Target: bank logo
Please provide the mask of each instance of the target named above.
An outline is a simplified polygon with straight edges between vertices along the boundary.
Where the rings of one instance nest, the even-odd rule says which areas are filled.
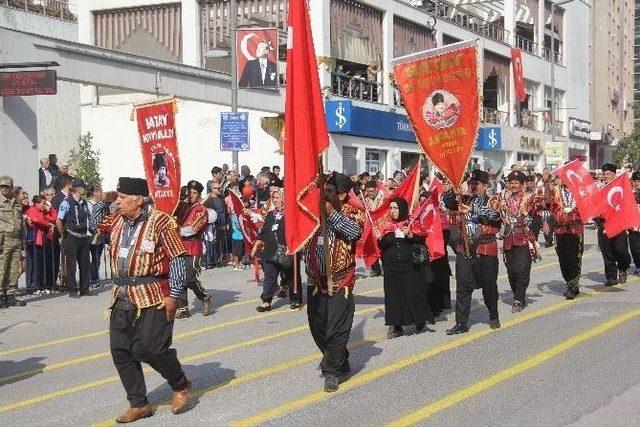
[[[495,128],[492,128],[488,133],[488,139],[487,143],[490,148],[494,149],[499,146],[499,142],[497,138],[497,132]]]
[[[501,150],[501,127],[481,127],[478,132],[477,149],[482,150]]]
[[[347,118],[345,117],[346,109],[343,104],[342,102],[339,102],[337,107],[335,111],[336,120],[335,123],[338,128],[342,130],[343,128],[347,123]]]

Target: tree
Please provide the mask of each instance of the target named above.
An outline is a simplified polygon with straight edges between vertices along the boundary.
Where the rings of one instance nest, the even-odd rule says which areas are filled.
[[[613,162],[621,166],[628,164],[632,166],[633,170],[640,171],[640,122],[635,122],[633,131],[622,139],[619,143],[618,149],[613,154]],[[636,103],[634,106],[634,110],[636,113],[640,112],[640,104]]]
[[[71,150],[69,159],[74,176],[83,180],[87,186],[92,186],[101,185],[102,181],[100,173],[100,168],[99,159],[100,151],[93,149],[92,144],[93,138],[89,131],[85,135],[81,135],[77,141],[77,146]]]

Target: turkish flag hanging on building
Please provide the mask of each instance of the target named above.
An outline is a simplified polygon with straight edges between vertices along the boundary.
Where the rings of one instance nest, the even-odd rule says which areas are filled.
[[[135,115],[137,122],[144,167],[150,194],[154,201],[156,208],[171,215],[173,214],[179,202],[181,179],[181,170],[175,125],[175,115],[177,108],[175,101],[171,101],[135,107]]]
[[[577,159],[558,168],[552,172],[555,176],[559,177],[563,183],[572,194],[576,203],[576,207],[583,221],[587,221],[599,214],[600,204],[598,200],[600,196],[594,179]]]
[[[317,65],[311,31],[309,16],[305,0],[290,0],[289,7],[287,51],[287,79],[285,115],[285,184],[285,215],[287,223],[286,232],[286,241],[289,253],[297,253],[319,227],[320,209],[320,192],[314,182],[319,170],[321,153],[328,148],[328,136],[319,82]]]
[[[459,188],[476,140],[479,120],[479,86],[477,69],[478,65],[476,41],[465,41],[395,59],[394,74],[396,84],[419,142],[430,159],[455,187]]]
[[[626,230],[640,225],[640,212],[636,203],[635,196],[628,173],[623,173],[600,190],[600,198],[602,202],[602,215],[605,220],[604,228],[608,237],[612,238]]]
[[[512,60],[513,74],[515,86],[516,95],[519,102],[524,102],[527,96],[526,91],[524,79],[524,75],[521,55],[521,51],[516,48],[511,48],[511,56]]]

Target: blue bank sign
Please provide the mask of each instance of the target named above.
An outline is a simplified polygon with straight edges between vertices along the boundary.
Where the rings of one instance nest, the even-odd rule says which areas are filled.
[[[415,143],[417,141],[411,125],[406,115],[354,106],[351,101],[347,100],[341,101],[330,101],[326,102],[325,109],[328,131],[334,133],[345,134],[364,137]]]
[[[482,127],[478,129],[477,150],[501,150],[501,127]]]

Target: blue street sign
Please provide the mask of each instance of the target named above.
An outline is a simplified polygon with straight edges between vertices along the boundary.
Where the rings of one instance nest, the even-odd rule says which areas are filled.
[[[220,133],[220,151],[248,151],[250,146],[249,141],[248,112],[238,112],[234,113],[230,112],[221,112]]]
[[[477,150],[501,150],[501,127],[480,127],[478,133],[477,146]]]

